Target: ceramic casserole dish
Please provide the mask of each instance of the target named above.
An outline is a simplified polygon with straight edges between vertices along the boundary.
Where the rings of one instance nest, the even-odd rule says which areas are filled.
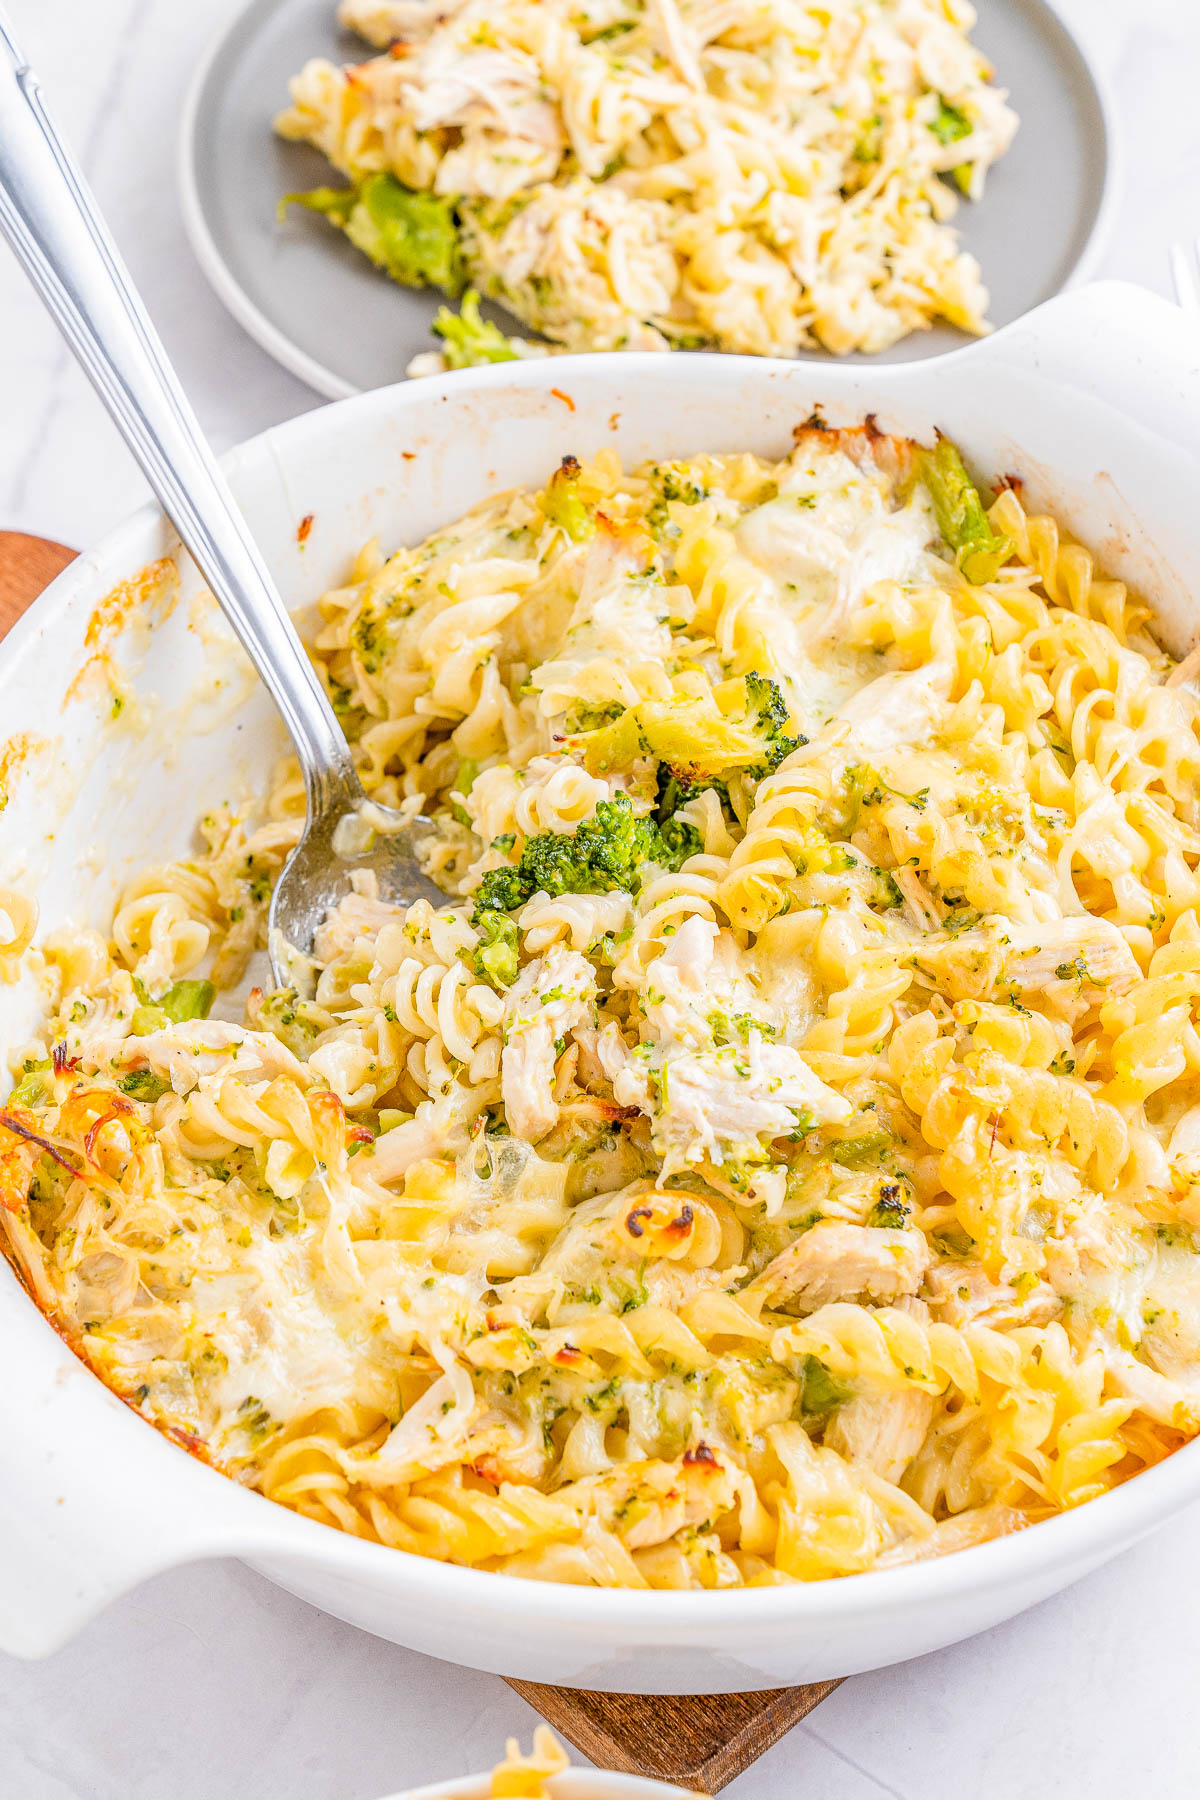
[[[1166,647],[1182,656],[1199,634],[1200,340],[1175,310],[1135,288],[1106,285],[1062,297],[965,353],[879,369],[711,356],[609,356],[502,365],[377,391],[313,412],[252,442],[227,459],[229,477],[286,598],[299,609],[340,580],[362,542],[412,543],[493,491],[541,482],[563,456],[614,448],[628,464],[714,450],[784,455],[794,427],[818,406],[833,425],[877,414],[881,428],[929,439],[941,427],[983,475],[1019,474],[1032,507],[1048,509],[1153,606]],[[411,1556],[325,1528],[234,1484],[147,1426],[76,1359],[4,1266],[0,1287],[0,1649],[29,1657],[50,1653],[114,1597],[165,1567],[233,1555],[331,1614],[431,1656],[531,1680],[617,1691],[694,1693],[766,1689],[875,1667],[944,1646],[1005,1619],[1087,1573],[1200,1495],[1200,1443],[1099,1499],[1019,1534],[928,1563],[803,1585],[709,1592],[604,1591],[514,1579]],[[0,647],[0,763],[9,795],[0,819],[0,882],[38,895],[43,930],[69,920],[106,927],[119,886],[142,864],[185,852],[196,819],[215,799],[262,785],[284,736],[159,511],[148,506],[67,570]],[[24,980],[0,987],[0,1039],[19,1044],[35,1019],[36,991]],[[110,688],[95,678],[103,664],[137,696],[138,729],[114,728]],[[168,609],[140,574],[167,555],[179,560],[181,588]]]

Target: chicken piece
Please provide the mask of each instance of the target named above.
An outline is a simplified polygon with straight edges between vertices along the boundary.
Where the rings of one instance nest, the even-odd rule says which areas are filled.
[[[631,1551],[665,1541],[684,1527],[714,1520],[735,1503],[739,1474],[725,1466],[723,1455],[701,1442],[685,1453],[680,1463],[646,1460],[620,1465],[604,1475],[586,1478],[559,1492],[586,1503],[586,1511],[608,1525]]]
[[[555,108],[541,96],[542,74],[535,59],[488,48],[466,51],[449,37],[431,37],[404,66],[402,100],[414,129],[422,133],[438,128],[478,126],[518,139],[527,139],[560,151],[564,141],[561,121]]]
[[[220,1020],[189,1020],[140,1036],[117,1037],[107,1033],[80,1048],[81,1067],[88,1073],[106,1073],[146,1066],[181,1094],[190,1091],[201,1078],[219,1073],[236,1073],[244,1082],[267,1080],[289,1074],[303,1086],[310,1086],[311,1078],[305,1065],[275,1036]]]
[[[839,1408],[824,1434],[823,1443],[856,1464],[865,1465],[890,1482],[897,1484],[924,1441],[935,1409],[935,1397],[914,1389],[896,1393],[854,1395]]]
[[[941,913],[936,903],[926,889],[915,869],[907,867],[901,867],[892,872],[892,877],[904,898],[907,913],[912,922],[921,930],[930,932],[938,929],[942,923]]]
[[[945,714],[951,687],[952,667],[938,660],[913,670],[886,673],[867,683],[839,707],[838,716],[849,725],[853,751],[871,760],[903,748],[927,742]]]
[[[553,1091],[555,1060],[568,1033],[593,1021],[596,995],[595,973],[583,955],[555,946],[544,958],[528,965],[507,995],[501,1070],[502,1092],[508,1125],[513,1133],[531,1143],[545,1136],[557,1122],[559,1110]]]
[[[929,510],[914,502],[902,509],[884,516],[865,530],[839,570],[834,602],[820,618],[815,619],[810,644],[832,641],[845,635],[863,598],[880,581],[910,582],[924,571],[924,551],[934,536]],[[912,676],[925,676],[927,686],[933,686],[935,668],[937,683],[948,692],[952,670],[939,662],[909,673],[908,678],[898,674],[881,677],[872,689],[887,681],[911,680]]]
[[[338,9],[338,22],[367,41],[382,48],[415,34],[426,34],[437,24],[451,17],[463,8],[467,0],[343,0]]]
[[[326,966],[350,957],[359,939],[367,940],[368,955],[372,953],[375,939],[383,928],[404,916],[405,908],[371,894],[351,891],[324,918],[314,937],[313,956],[317,964]]]
[[[908,1539],[877,1558],[874,1567],[880,1569],[939,1558],[955,1551],[993,1540],[1023,1528],[1032,1522],[1028,1514],[1017,1508],[998,1504],[988,1504],[966,1510],[939,1523],[928,1535]]]
[[[790,1135],[804,1115],[815,1123],[842,1122],[852,1114],[852,1106],[819,1078],[796,1050],[767,1041],[753,1031],[746,1046],[724,1046],[700,1052],[666,1050],[657,1068],[631,1057],[612,1082],[616,1104],[638,1108],[652,1118],[654,1145],[670,1163],[694,1163],[707,1158],[718,1166],[731,1157],[760,1153],[763,1139]]]
[[[1128,1351],[1112,1351],[1106,1359],[1107,1384],[1118,1396],[1132,1401],[1137,1410],[1156,1422],[1191,1434],[1200,1426],[1200,1393],[1148,1366]]]
[[[810,1123],[840,1122],[851,1116],[852,1105],[816,1075],[799,1051],[772,1038],[759,993],[739,972],[738,952],[731,936],[699,915],[685,921],[653,966],[651,995],[644,1007],[644,1042],[635,1056],[617,1037],[596,1046],[612,1081],[614,1098],[618,1105],[637,1107],[652,1119],[655,1146],[671,1165],[707,1160],[717,1165],[748,1152],[761,1159],[762,1140],[792,1134],[805,1114]],[[714,1044],[714,1018],[719,1023],[723,1012],[741,1016],[745,1040]]]
[[[1023,1001],[1032,999],[1047,1011],[1073,1024],[1113,995],[1126,993],[1141,977],[1141,970],[1124,936],[1112,921],[1087,915],[1037,923],[993,919],[942,944],[923,946],[914,961],[915,969],[951,1000],[982,999],[997,993],[1013,993]]]
[[[1162,1375],[1200,1389],[1200,1264],[1192,1251],[1175,1248],[1160,1247],[1154,1271],[1146,1286],[1142,1354]]]
[[[929,1264],[930,1252],[924,1236],[916,1230],[824,1223],[816,1225],[771,1261],[745,1292],[774,1307],[787,1303],[807,1312],[836,1301],[862,1298],[886,1302],[917,1293]]]
[[[958,1328],[974,1323],[1000,1328],[1015,1325],[1043,1325],[1060,1312],[1062,1302],[1048,1282],[1042,1281],[1021,1297],[1010,1283],[994,1281],[979,1264],[944,1260],[930,1268],[923,1292],[936,1321]]]

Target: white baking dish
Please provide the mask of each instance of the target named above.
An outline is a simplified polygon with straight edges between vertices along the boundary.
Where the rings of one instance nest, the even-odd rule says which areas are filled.
[[[1136,289],[1106,285],[1061,298],[981,344],[940,360],[878,369],[709,357],[618,355],[496,367],[376,392],[314,412],[243,447],[226,466],[282,590],[298,606],[344,575],[348,556],[368,536],[412,541],[496,488],[541,481],[562,455],[612,446],[628,460],[742,447],[779,457],[794,425],[819,405],[835,424],[877,412],[881,426],[927,436],[941,426],[983,471],[1020,473],[1033,506],[1047,506],[1153,602],[1166,643],[1182,654],[1200,623],[1192,595],[1200,591],[1200,338],[1173,309]],[[756,1690],[878,1666],[955,1641],[1010,1616],[1094,1568],[1200,1494],[1200,1443],[1101,1499],[1019,1535],[932,1563],[801,1587],[709,1593],[599,1591],[514,1580],[403,1555],[310,1522],[237,1487],[169,1443],[108,1393],[45,1323],[7,1269],[0,1273],[0,1648],[30,1656],[51,1652],[115,1595],[171,1564],[238,1555],[293,1592],[366,1629],[441,1658],[539,1681],[635,1692]],[[140,605],[95,609],[110,588],[176,547],[159,513],[147,508],[70,568],[0,648],[0,741],[28,733],[0,822],[0,880],[35,887],[48,925],[69,917],[106,924],[116,887],[133,868],[183,849],[204,806],[248,787],[281,745],[266,697],[231,672],[229,645],[185,564],[181,603],[148,633]],[[0,1042],[24,1035],[34,996],[21,986],[0,990]],[[138,696],[115,727],[102,652],[107,646]],[[203,707],[180,705],[204,678],[211,686]],[[310,512],[314,522],[303,546],[296,528]]]

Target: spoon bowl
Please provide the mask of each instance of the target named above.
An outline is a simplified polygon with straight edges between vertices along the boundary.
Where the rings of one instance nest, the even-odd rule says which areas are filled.
[[[325,779],[309,785],[306,823],[301,839],[289,857],[274,888],[269,911],[268,950],[275,985],[311,992],[313,943],[322,922],[350,892],[361,892],[401,907],[423,898],[442,906],[448,898],[420,868],[416,855],[418,843],[434,829],[432,821],[420,815],[412,818],[369,801],[356,777],[327,771]]]

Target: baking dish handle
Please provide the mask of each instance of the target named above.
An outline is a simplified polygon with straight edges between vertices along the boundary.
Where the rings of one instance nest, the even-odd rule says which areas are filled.
[[[201,1469],[106,1389],[49,1327],[9,1271],[0,1266],[0,1336],[10,1366],[0,1389],[0,1449],[5,1473],[0,1485],[0,1650],[27,1659],[48,1655],[70,1639],[110,1602],[149,1577],[173,1566],[205,1558],[279,1551],[282,1533],[275,1508],[214,1471]]]
[[[1057,391],[1069,415],[1073,396],[1081,396],[1113,409],[1134,424],[1193,453],[1197,451],[1200,389],[1200,322],[1157,293],[1128,281],[1108,279],[1063,292],[984,339],[943,359],[943,369],[953,377],[959,367],[988,368]]]

